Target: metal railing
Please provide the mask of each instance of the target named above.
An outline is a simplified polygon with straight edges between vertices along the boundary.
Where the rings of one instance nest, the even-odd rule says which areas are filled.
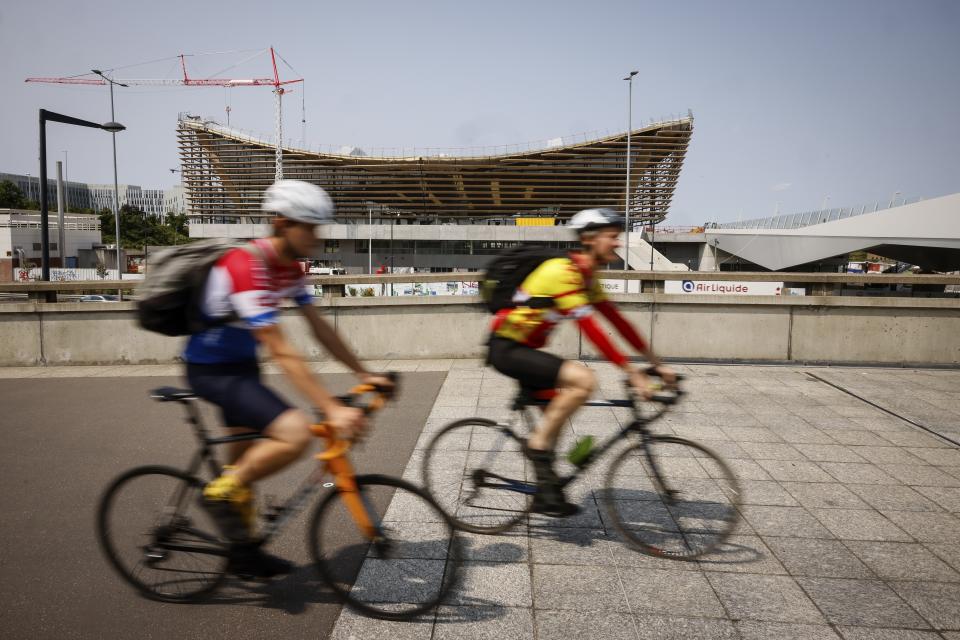
[[[874,202],[872,208],[867,204],[857,207],[835,208],[789,214],[785,214],[762,218],[756,218],[743,221],[720,223],[706,223],[706,229],[790,229],[810,226],[889,209],[922,201],[924,197],[913,197],[900,200],[893,199],[885,205],[879,201]]]
[[[843,288],[875,286],[896,287],[900,285],[908,285],[919,291],[939,290],[946,297],[956,296],[960,290],[960,274],[853,274],[829,273],[751,272],[609,271],[597,271],[598,278],[605,280],[636,281],[643,283],[643,292],[663,293],[665,281],[698,281],[783,282],[787,287],[804,288],[807,295],[820,296],[843,295]],[[308,284],[320,286],[325,297],[340,297],[345,295],[347,287],[367,285],[446,283],[476,283],[482,279],[482,272],[410,273],[371,275],[362,274],[327,276],[308,276]],[[116,293],[119,289],[136,297],[136,281],[97,280],[91,281],[0,283],[0,294],[6,294],[7,299],[28,299],[41,302],[56,302],[56,294],[95,293],[99,292]],[[901,294],[913,295],[912,290]]]

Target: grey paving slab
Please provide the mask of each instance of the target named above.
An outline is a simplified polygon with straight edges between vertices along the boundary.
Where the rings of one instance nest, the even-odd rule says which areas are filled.
[[[728,614],[734,619],[743,619],[798,623],[825,624],[824,618],[794,579],[788,576],[763,576],[743,574],[707,573],[707,575]]]
[[[960,582],[960,574],[920,544],[861,541],[847,541],[846,546],[869,567],[880,578],[886,580],[904,580],[950,582]]]
[[[880,435],[870,431],[864,430],[855,430],[844,428],[827,430],[831,437],[840,444],[858,446],[873,446],[884,447],[892,443]]]
[[[700,568],[706,571],[714,571],[773,575],[786,574],[787,570],[770,550],[761,537],[753,535],[732,535],[718,548],[706,556],[700,559],[698,563]]]
[[[644,640],[732,640],[739,638],[734,623],[726,620],[691,617],[652,615],[636,615],[637,638]]]
[[[819,465],[836,480],[845,484],[855,483],[864,484],[899,484],[898,480],[884,472],[881,468],[872,464],[860,463],[824,462]]]
[[[960,479],[934,466],[909,464],[880,464],[879,467],[887,474],[898,479],[904,484],[914,486],[960,487]]]
[[[867,579],[876,577],[867,566],[839,540],[800,538],[782,538],[770,537],[765,540],[766,544],[770,548],[790,574],[796,576],[827,577]]]
[[[456,569],[458,573],[458,581],[445,600],[446,604],[463,605],[532,607],[530,568],[526,563],[498,563],[464,562]]]
[[[840,636],[830,627],[825,625],[813,625],[752,621],[744,620],[736,623],[736,627],[742,640],[840,640]]]
[[[741,512],[754,531],[762,536],[790,536],[814,538],[831,538],[835,536],[806,510],[801,507],[773,507],[748,505],[741,508]]]
[[[853,450],[860,456],[867,461],[876,464],[920,464],[924,463],[923,459],[914,455],[904,448],[896,446],[861,446],[853,447]]]
[[[807,461],[760,460],[756,462],[775,480],[789,482],[833,482],[835,478],[829,474],[820,466],[816,463]]]
[[[960,513],[960,488],[954,487],[925,487],[919,486],[914,489],[939,505],[941,508],[954,513]]]
[[[533,598],[538,608],[581,611],[614,611],[629,613],[630,609],[621,584],[617,568],[613,566],[593,566],[545,565],[533,564]]]
[[[430,640],[433,633],[433,617],[432,613],[420,620],[399,622],[375,619],[364,616],[344,607],[329,638],[335,640]]]
[[[877,510],[915,511],[942,511],[941,507],[908,486],[872,485],[850,484],[846,486]]]
[[[672,570],[661,570],[633,568],[619,570],[619,575],[629,606],[634,613],[641,614],[661,615],[666,614],[700,617],[723,617],[724,611],[705,575],[699,572]]]
[[[911,536],[875,510],[834,509],[811,509],[812,514],[838,538],[849,540],[906,541],[914,541]]]
[[[743,442],[738,445],[753,459],[758,460],[805,460],[807,459],[796,447],[789,444],[778,442]]]
[[[741,504],[750,505],[775,506],[797,506],[801,503],[780,483],[775,481],[764,481],[742,480],[740,484],[741,494]]]
[[[798,582],[831,623],[841,625],[877,627],[894,627],[929,628],[928,624],[902,599],[890,587],[879,581],[826,578],[798,578]]]
[[[953,583],[921,582],[895,582],[891,584],[898,594],[912,606],[937,629],[960,630],[960,584]]]
[[[582,640],[637,640],[636,619],[631,614],[606,611],[575,611],[538,609],[536,613],[536,637],[540,640],[568,640],[573,637]]]
[[[529,545],[526,527],[518,527],[518,529],[499,535],[487,535],[459,532],[457,534],[460,547],[461,558],[466,561],[490,563],[499,562],[527,562]]]
[[[920,541],[927,542],[960,544],[960,520],[954,515],[947,513],[912,512],[900,511],[884,511],[883,515]]]
[[[843,485],[838,483],[802,483],[784,482],[783,486],[801,505],[809,509],[816,508],[868,508],[869,505]]]
[[[836,629],[841,633],[844,640],[935,640],[942,636],[934,631],[927,631],[911,629],[883,629],[864,627],[853,627],[841,626]]]
[[[933,542],[933,543],[928,542],[923,545],[955,569],[960,571],[960,544],[940,543]]]
[[[817,462],[863,462],[866,460],[858,454],[859,449],[837,444],[813,444],[799,443],[794,446],[808,459]]]
[[[598,529],[564,528],[540,529],[529,541],[533,562],[539,564],[581,565],[589,566],[598,565],[614,565],[612,549],[621,545],[619,539]]]
[[[533,623],[533,612],[530,608],[474,606],[453,607],[443,606],[439,610],[432,640],[501,640],[507,638],[521,640],[531,640],[535,637]],[[365,635],[356,640],[367,640]]]

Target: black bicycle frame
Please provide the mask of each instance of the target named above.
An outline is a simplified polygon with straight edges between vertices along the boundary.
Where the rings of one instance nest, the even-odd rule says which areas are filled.
[[[210,437],[208,432],[193,401],[188,399],[179,401],[186,407],[188,415],[187,421],[191,424],[200,446],[189,463],[187,473],[192,476],[196,476],[205,461],[213,478],[221,474],[221,469],[212,451],[213,447],[220,445],[266,438],[262,434],[254,432],[217,437]],[[298,513],[308,498],[321,486],[325,472],[321,464],[305,479],[291,497],[279,506],[273,506],[275,516],[268,519],[259,538],[261,544],[265,543],[278,533],[292,516]],[[176,500],[177,505],[183,498],[179,495]],[[335,486],[330,482],[329,487]]]
[[[613,446],[632,432],[638,433],[645,448],[645,454],[659,481],[659,471],[646,445],[652,436],[647,426],[665,413],[665,406],[653,416],[642,416],[633,398],[628,400],[596,401],[586,403],[581,406],[631,408],[634,413],[634,419],[628,424],[598,447],[593,448],[582,463],[578,465],[576,471],[569,475],[560,478],[561,487],[564,487],[576,479]],[[489,487],[493,486],[522,493],[536,493],[536,485],[526,482],[521,482],[493,474],[486,474],[502,481],[502,485],[483,484]],[[521,414],[529,429],[533,423],[527,411],[531,407],[546,406],[549,401],[537,401],[514,406]],[[498,425],[503,427],[513,429],[505,425]]]

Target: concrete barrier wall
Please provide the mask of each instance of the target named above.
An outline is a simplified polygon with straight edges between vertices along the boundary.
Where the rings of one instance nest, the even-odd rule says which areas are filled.
[[[624,314],[652,340],[657,351],[667,358],[726,361],[831,362],[960,365],[960,306],[956,301],[939,299],[815,297],[723,298],[640,294],[614,297]],[[146,332],[137,327],[133,303],[35,304],[0,304],[0,366],[134,363],[139,364],[177,362],[186,339],[169,338]],[[440,296],[421,298],[338,298],[317,300],[322,311],[364,359],[454,358],[482,356],[489,317],[484,308],[469,298]],[[313,340],[306,323],[293,308],[283,311],[283,327],[309,360],[326,360],[330,356]],[[597,356],[596,352],[570,322],[557,331],[548,350],[568,358]],[[617,335],[613,339],[627,348]]]

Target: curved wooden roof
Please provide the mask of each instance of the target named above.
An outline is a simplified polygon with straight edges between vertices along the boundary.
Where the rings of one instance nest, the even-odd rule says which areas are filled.
[[[584,208],[599,207],[624,208],[627,133],[538,150],[482,156],[424,155],[401,157],[331,154],[285,148],[283,155],[284,177],[311,181],[327,189],[338,206],[337,218],[366,218],[370,207],[395,211],[402,215],[447,218],[470,217],[507,217],[520,213],[544,213],[567,217]],[[263,216],[259,208],[262,192],[274,179],[275,148],[266,141],[250,138],[212,123],[185,118],[179,121],[178,132],[183,177],[191,215],[207,217]],[[692,117],[654,124],[634,131],[631,138],[632,217],[660,221],[666,216],[692,132]]]

